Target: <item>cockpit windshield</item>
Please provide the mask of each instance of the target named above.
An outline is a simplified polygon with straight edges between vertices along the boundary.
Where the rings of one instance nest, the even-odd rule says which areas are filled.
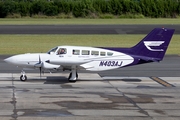
[[[52,49],[47,52],[49,54],[54,54],[58,48],[59,47],[56,47]]]

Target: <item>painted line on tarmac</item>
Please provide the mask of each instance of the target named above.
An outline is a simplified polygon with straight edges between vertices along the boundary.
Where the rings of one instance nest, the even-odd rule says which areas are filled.
[[[175,87],[175,86],[171,84],[164,80],[157,77],[150,77],[151,79],[160,84],[164,86],[165,87]]]

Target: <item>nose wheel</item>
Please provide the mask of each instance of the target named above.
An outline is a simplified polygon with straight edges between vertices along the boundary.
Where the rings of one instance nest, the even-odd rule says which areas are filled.
[[[21,75],[20,78],[21,81],[26,81],[27,80],[27,76],[25,75]]]
[[[24,71],[21,72],[20,80],[22,81],[26,81],[27,80],[27,76],[26,76]]]

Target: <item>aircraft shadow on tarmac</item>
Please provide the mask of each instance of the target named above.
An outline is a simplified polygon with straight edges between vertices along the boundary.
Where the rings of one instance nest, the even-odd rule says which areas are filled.
[[[44,82],[44,84],[63,84],[70,83],[68,80],[68,78],[63,76],[49,76],[46,78],[32,79],[30,79],[26,82]],[[104,79],[100,80],[85,79],[78,79],[77,82],[88,82],[103,81],[116,81],[131,82],[140,82],[142,81],[141,79],[129,78],[125,79],[127,78],[123,79],[114,79],[102,80]]]
[[[44,82],[44,84],[62,84],[69,83],[68,79],[66,78],[68,77],[60,76],[50,76],[46,78],[31,78],[26,81],[27,82]]]
[[[120,79],[120,81],[129,82],[141,82],[143,80],[139,79],[132,79],[134,78],[130,79],[129,78],[127,79]]]

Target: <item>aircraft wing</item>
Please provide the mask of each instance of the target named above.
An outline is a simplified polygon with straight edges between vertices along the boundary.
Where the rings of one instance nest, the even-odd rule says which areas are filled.
[[[92,68],[94,67],[94,66],[86,64],[83,64],[78,67],[86,69]]]
[[[85,70],[95,67],[90,65],[89,66],[86,62],[85,64],[77,65],[76,64],[76,69],[80,69],[78,70],[82,69]],[[62,66],[58,69],[67,70],[71,70],[73,66],[74,65],[68,66],[67,65],[65,66],[60,65]]]

